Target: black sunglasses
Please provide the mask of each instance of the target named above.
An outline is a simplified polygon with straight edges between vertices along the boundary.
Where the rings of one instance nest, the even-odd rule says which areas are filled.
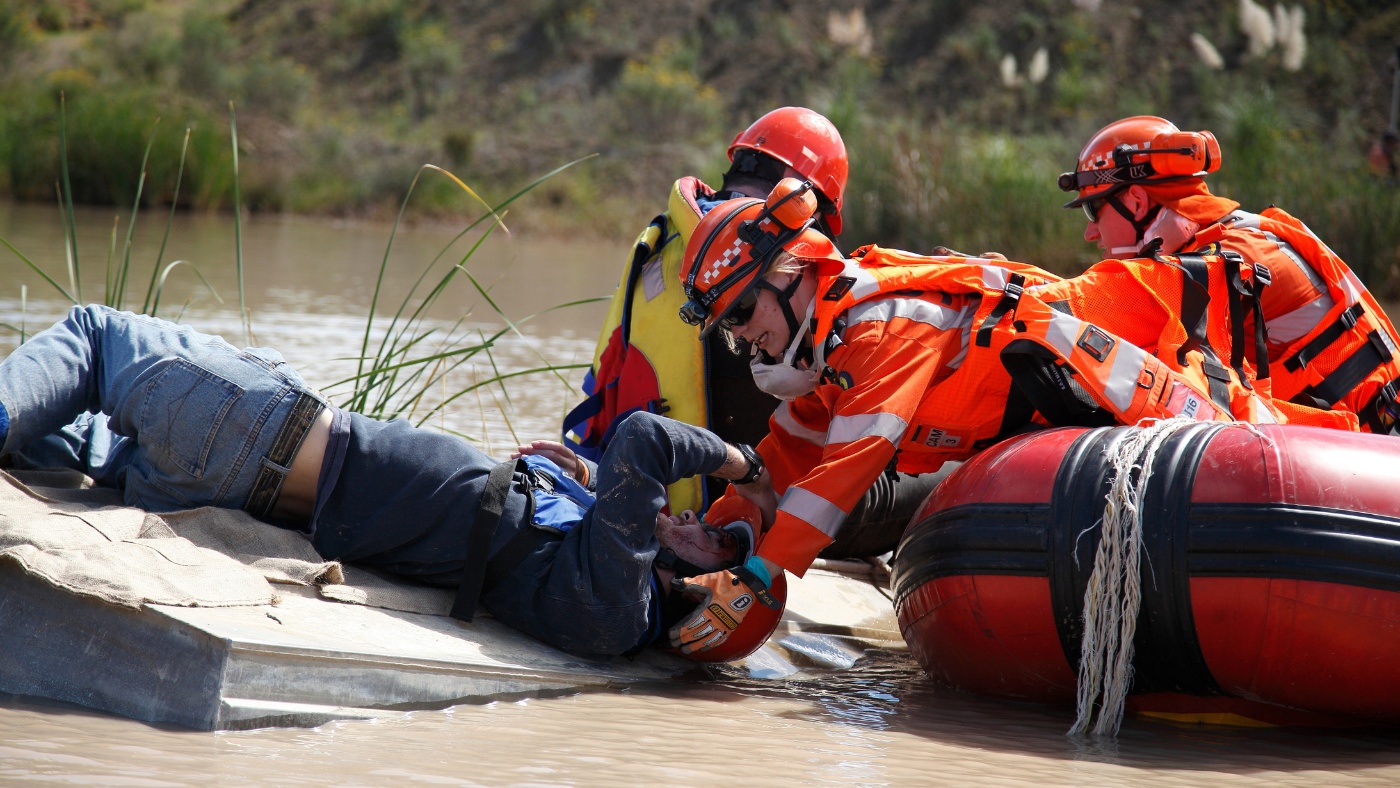
[[[732,310],[723,318],[719,322],[720,327],[726,330],[730,330],[740,325],[745,325],[751,319],[756,308],[759,288],[755,287],[744,294],[738,301]]]
[[[1098,215],[1106,201],[1104,198],[1088,200],[1080,204],[1086,217],[1089,222],[1098,222]]]

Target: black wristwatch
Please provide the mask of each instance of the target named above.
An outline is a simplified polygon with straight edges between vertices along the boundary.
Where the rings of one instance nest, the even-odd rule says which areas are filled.
[[[742,454],[749,464],[748,472],[741,478],[732,482],[736,484],[750,484],[758,480],[764,469],[763,460],[751,445],[743,444],[734,444],[735,448]]]

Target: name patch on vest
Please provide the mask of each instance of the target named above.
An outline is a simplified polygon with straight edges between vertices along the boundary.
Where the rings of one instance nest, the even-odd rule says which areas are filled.
[[[823,296],[823,300],[833,302],[838,301],[850,291],[854,285],[856,280],[852,277],[846,276],[839,276],[831,285]]]
[[[931,448],[954,448],[960,445],[963,437],[950,434],[940,428],[919,425],[915,430],[911,440],[916,443],[920,443]]]

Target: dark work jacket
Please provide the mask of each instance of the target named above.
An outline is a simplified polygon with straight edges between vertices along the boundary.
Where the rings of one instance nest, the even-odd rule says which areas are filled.
[[[543,536],[509,576],[482,597],[482,605],[499,620],[562,650],[585,656],[617,655],[645,644],[659,632],[659,608],[651,567],[659,546],[655,536],[655,519],[667,500],[665,486],[681,478],[716,471],[725,461],[725,444],[708,431],[644,412],[631,415],[623,424],[593,475],[598,500],[564,536]],[[352,413],[350,439],[340,475],[322,503],[312,542],[326,558],[354,562],[440,586],[455,587],[463,575],[470,532],[489,472],[498,463],[460,438],[413,427],[404,421],[381,422]],[[493,555],[522,528],[531,528],[526,482],[518,475],[493,541]]]

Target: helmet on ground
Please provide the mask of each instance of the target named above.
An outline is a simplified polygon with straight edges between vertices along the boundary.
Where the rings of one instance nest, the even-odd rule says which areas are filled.
[[[732,631],[724,642],[708,650],[682,655],[678,648],[670,651],[693,661],[711,663],[732,661],[744,658],[761,647],[779,626],[784,607],[775,610],[760,604],[754,604],[736,629]],[[741,564],[756,552],[761,536],[761,514],[756,504],[736,495],[729,495],[720,499],[705,515],[706,521],[734,536],[738,544],[737,563]],[[770,592],[785,607],[788,589],[785,573],[780,573],[773,580]]]
[[[742,151],[753,151],[764,154],[794,170],[813,184],[821,198],[821,208],[832,233],[839,235],[842,227],[841,212],[848,175],[848,158],[844,143],[837,129],[826,117],[810,109],[799,107],[782,107],[764,115],[736,137],[728,150],[730,161],[743,166]],[[779,173],[770,182],[776,182],[783,174]]]
[[[1059,175],[1058,185],[1063,191],[1079,193],[1065,207],[1074,207],[1090,200],[1107,198],[1134,184],[1162,183],[1202,177],[1219,169],[1221,160],[1220,146],[1211,131],[1184,132],[1165,119],[1153,116],[1135,116],[1111,123],[1098,131],[1079,153],[1076,171]]]
[[[680,273],[687,301],[680,310],[680,317],[690,325],[699,326],[702,339],[722,325],[727,328],[732,315],[741,304],[751,307],[753,298],[779,252],[785,251],[802,260],[842,259],[830,239],[813,227],[817,203],[811,183],[787,177],[778,183],[765,201],[754,199],[729,200],[711,209],[691,234]]]

